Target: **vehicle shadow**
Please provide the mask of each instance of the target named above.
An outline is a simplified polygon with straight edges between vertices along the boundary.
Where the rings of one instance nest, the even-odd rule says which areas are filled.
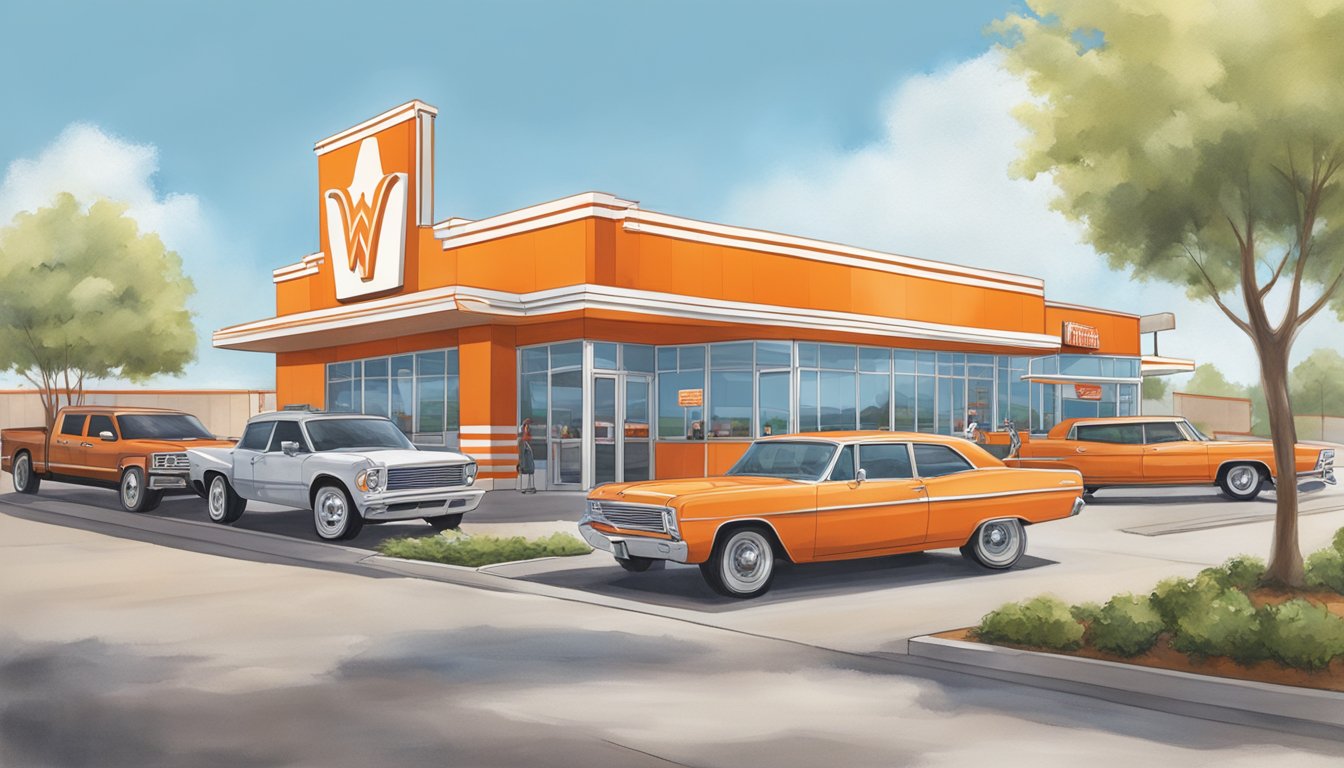
[[[930,583],[991,577],[997,574],[963,558],[954,551],[932,551],[868,559],[797,565],[781,563],[769,592],[759,598],[742,600],[720,596],[706,585],[697,567],[669,563],[663,568],[655,567],[644,573],[627,573],[613,562],[599,567],[566,569],[517,577],[523,580],[657,605],[709,613],[720,613],[835,594],[843,595]],[[1024,555],[1012,570],[1028,570],[1059,564],[1052,560]]]
[[[1229,497],[1224,497],[1218,489],[1198,487],[1174,487],[1155,489],[1125,488],[1102,488],[1087,498],[1088,506],[1127,505],[1176,506],[1216,503],[1223,504],[1230,503]],[[1299,495],[1305,499],[1324,492],[1332,486],[1315,479],[1298,483]],[[1247,508],[1253,508],[1257,505],[1274,505],[1277,501],[1277,495],[1273,486],[1266,486],[1255,500],[1244,502],[1234,502],[1239,506],[1243,505]]]
[[[311,511],[274,507],[270,505],[252,503],[240,519],[232,524],[232,528],[318,542],[323,541],[315,534]],[[336,543],[373,552],[384,541],[398,537],[431,535],[436,531],[423,521],[400,521],[395,523],[366,524],[355,539]],[[150,514],[161,518],[209,522],[203,501],[195,496],[166,497],[159,508]]]

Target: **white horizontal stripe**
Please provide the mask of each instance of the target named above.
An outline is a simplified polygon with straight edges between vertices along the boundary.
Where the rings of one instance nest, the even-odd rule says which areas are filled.
[[[459,443],[461,447],[481,448],[498,447],[516,447],[518,441],[514,440],[489,440],[467,439],[461,439]]]
[[[517,433],[518,428],[510,425],[502,426],[459,426],[459,432],[463,434],[499,434],[512,435]]]
[[[521,223],[534,224],[536,220],[563,212],[568,215],[571,209],[582,206],[579,210],[581,218],[601,214],[594,211],[594,206],[608,206],[616,208],[629,209],[638,206],[635,202],[621,199],[607,193],[595,192],[585,192],[477,220],[469,220],[454,218],[434,225],[435,235],[441,239],[452,239],[454,247],[465,244],[457,241],[461,237],[488,231],[495,237],[502,237],[515,232],[503,232],[507,225]],[[553,225],[560,222],[551,222],[546,224],[529,227],[534,229]]]
[[[413,100],[315,143],[314,152],[319,156],[359,141],[394,125],[417,118],[422,114],[437,115],[437,108],[417,100]]]
[[[1067,492],[1080,493],[1083,487],[1079,486],[1070,487],[1048,488],[955,496],[905,499],[861,504],[820,507],[815,510],[807,509],[768,513],[757,513],[754,517],[803,514],[811,512],[829,512],[856,509],[888,507],[914,504],[935,503],[1005,497],[1055,492]],[[683,518],[679,522],[695,522],[733,519],[732,515],[719,517]]]
[[[1056,301],[1046,300],[1045,306],[1055,308],[1072,309],[1102,314],[1138,319],[1140,316],[1136,314],[1107,309],[1098,308]]]

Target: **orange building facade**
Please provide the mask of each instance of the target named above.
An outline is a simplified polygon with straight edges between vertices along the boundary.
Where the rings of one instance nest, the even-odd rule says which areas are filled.
[[[277,315],[215,332],[216,347],[275,353],[277,402],[388,415],[422,447],[457,449],[478,459],[486,487],[515,488],[523,434],[527,436],[539,489],[580,489],[610,481],[693,476],[724,471],[759,435],[841,429],[893,429],[959,434],[1012,420],[1019,429],[1045,430],[1063,417],[1138,414],[1141,370],[1139,316],[1046,300],[1043,280],[652,212],[610,194],[589,192],[478,220],[433,218],[434,108],[415,100],[318,143],[319,250],[274,272]]]

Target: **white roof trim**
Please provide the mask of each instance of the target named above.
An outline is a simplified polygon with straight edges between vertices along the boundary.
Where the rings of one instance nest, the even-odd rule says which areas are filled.
[[[325,261],[325,253],[317,252],[303,257],[300,262],[273,270],[273,282],[277,283],[317,274],[319,270],[319,265]]]
[[[438,111],[435,107],[418,100],[413,100],[315,143],[314,151],[318,156],[357,142],[367,137],[399,123],[418,118],[422,114],[437,115]]]
[[[1095,313],[1138,319],[1140,315],[1126,312],[1055,301],[1045,300],[1045,306],[1055,308],[1072,309]]]

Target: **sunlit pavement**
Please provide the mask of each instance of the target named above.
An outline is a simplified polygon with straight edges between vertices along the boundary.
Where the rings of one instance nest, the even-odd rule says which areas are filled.
[[[171,508],[154,517],[117,512],[113,493],[48,485],[37,498],[0,497],[0,765],[755,765],[1075,765],[1081,754],[1093,765],[1337,765],[1344,744],[1237,727],[919,667],[899,657],[858,656],[805,646],[898,653],[909,634],[968,623],[1000,601],[1048,590],[1071,599],[1100,598],[1119,588],[1146,588],[1156,577],[1195,570],[1237,551],[1263,552],[1268,546],[1269,524],[1260,522],[1151,537],[1122,532],[1125,528],[1270,511],[1272,504],[1230,505],[1208,495],[1175,493],[1162,505],[1104,493],[1081,517],[1032,529],[1028,567],[1002,574],[980,573],[952,552],[791,569],[765,599],[743,603],[714,598],[685,567],[628,575],[601,555],[496,568],[526,579],[490,577],[522,592],[499,592],[431,581],[289,565],[267,552],[331,552],[333,563],[368,553],[315,543],[307,530],[292,537],[178,520]],[[1303,546],[1318,546],[1342,523],[1339,512],[1310,513],[1344,501],[1334,489],[1308,497]],[[82,510],[98,523],[84,531],[63,513]],[[208,555],[180,543],[189,534],[210,542]],[[136,539],[169,530],[173,546]],[[552,586],[569,578],[575,589]]]

